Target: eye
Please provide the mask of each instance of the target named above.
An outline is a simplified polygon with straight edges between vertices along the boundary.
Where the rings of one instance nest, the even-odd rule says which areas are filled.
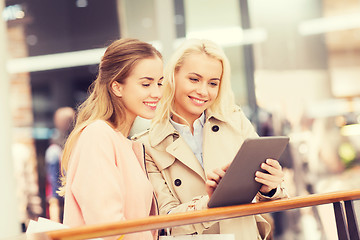
[[[209,83],[212,87],[216,87],[220,84],[217,82],[209,82]]]
[[[158,86],[163,86],[163,84],[164,83],[160,82],[159,81]]]
[[[190,81],[194,82],[198,82],[200,80],[197,78],[190,78],[189,77]]]
[[[143,83],[142,86],[145,87],[149,87],[151,85],[148,83]]]

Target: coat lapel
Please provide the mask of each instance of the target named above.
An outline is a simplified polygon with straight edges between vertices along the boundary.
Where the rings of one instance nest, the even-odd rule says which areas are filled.
[[[199,175],[204,181],[206,180],[204,171],[198,160],[188,145],[171,124],[168,120],[162,124],[158,124],[151,130],[149,134],[150,142],[151,146],[156,148],[157,145],[164,142],[166,138],[172,138],[173,141],[167,146],[165,150],[176,159],[181,162],[188,167],[193,171]]]
[[[171,144],[166,148],[166,151],[192,170],[200,176],[204,181],[206,180],[204,171],[198,160],[188,145],[181,136],[178,138]]]

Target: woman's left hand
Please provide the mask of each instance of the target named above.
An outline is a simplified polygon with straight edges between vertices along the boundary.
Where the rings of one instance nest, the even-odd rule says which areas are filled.
[[[266,171],[268,172],[266,173],[258,171],[255,174],[255,180],[258,182],[263,184],[260,189],[260,193],[266,194],[270,192],[272,190],[276,188],[283,182],[284,176],[281,165],[280,164],[277,160],[272,159],[268,159],[263,163],[261,164],[261,168]]]

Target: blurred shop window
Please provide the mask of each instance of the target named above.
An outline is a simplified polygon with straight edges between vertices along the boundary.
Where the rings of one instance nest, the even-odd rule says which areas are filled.
[[[242,48],[245,43],[246,39],[241,28],[240,8],[238,0],[227,0],[219,2],[215,0],[199,1],[184,0],[184,9],[186,36],[188,38],[200,38],[211,39],[222,47],[230,61],[232,73],[232,86],[235,96],[237,104],[244,106],[248,105],[247,93],[247,88],[245,76],[243,50]],[[252,42],[251,41],[246,43],[248,44]]]
[[[313,1],[309,0],[299,0],[291,1],[279,0],[267,1],[256,0],[249,1],[253,27],[264,29],[267,37],[265,41],[255,44],[255,81],[257,101],[260,107],[271,113],[275,132],[279,134],[289,134],[291,138],[290,146],[294,161],[292,182],[294,193],[299,195],[357,188],[360,183],[359,152],[360,132],[358,132],[360,108],[359,102],[360,90],[359,72],[358,68],[360,61],[359,55],[360,45],[358,40],[360,31],[360,2],[355,0],[338,1],[334,0]],[[304,239],[312,234],[317,237],[311,239],[333,239],[335,226],[328,221],[332,218],[332,209],[318,208],[313,208],[309,211],[301,210],[295,224],[285,229],[290,239],[291,233],[302,234]],[[278,131],[283,122],[288,122],[287,132]],[[305,224],[305,219],[311,220],[312,224]]]
[[[155,0],[149,0],[145,1],[141,0],[122,0],[123,4],[119,5],[124,9],[120,9],[120,22],[121,34],[125,36],[139,39],[145,41],[151,42],[157,40],[157,32],[155,10],[154,4]]]
[[[27,11],[24,13],[29,15],[32,20],[27,26],[27,36],[29,52],[29,56],[33,56],[83,50],[104,47],[108,41],[116,39],[120,36],[116,0],[99,1],[97,0],[80,0],[68,1],[56,0],[52,1],[32,0],[23,0],[22,2],[26,7]]]

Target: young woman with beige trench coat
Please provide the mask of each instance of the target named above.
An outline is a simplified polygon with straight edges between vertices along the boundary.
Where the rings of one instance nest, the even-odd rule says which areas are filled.
[[[250,122],[239,107],[234,104],[233,95],[230,84],[230,65],[224,53],[217,45],[209,40],[187,40],[175,52],[165,68],[163,96],[150,130],[133,137],[145,145],[147,170],[149,174],[149,178],[154,187],[159,207],[160,214],[168,214],[206,209],[209,197],[225,170],[224,166],[231,162],[243,142],[246,138],[258,136]],[[175,227],[170,230],[171,235],[223,233],[235,234],[235,239],[266,239],[271,229],[270,225],[261,215],[256,215],[213,222]],[[282,198],[287,196],[281,185],[283,174],[279,161],[269,159],[263,168],[271,174],[256,173],[255,179],[263,185],[256,197],[257,201]]]

